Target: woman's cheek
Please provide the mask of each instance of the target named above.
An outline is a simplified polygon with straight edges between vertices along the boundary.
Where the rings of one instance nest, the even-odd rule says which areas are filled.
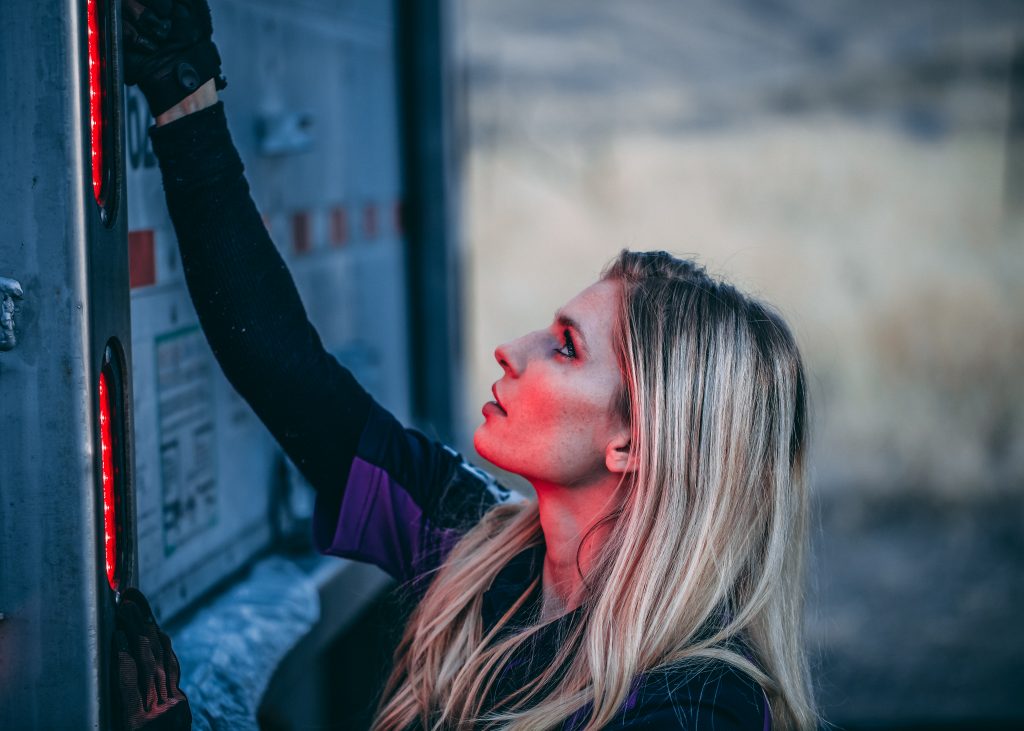
[[[514,415],[522,418],[510,420],[510,425],[514,425],[518,440],[539,453],[552,451],[567,459],[570,453],[587,452],[592,449],[595,428],[603,421],[603,410],[590,393],[582,393],[564,387],[537,389],[530,394],[530,398],[520,405],[519,413]]]

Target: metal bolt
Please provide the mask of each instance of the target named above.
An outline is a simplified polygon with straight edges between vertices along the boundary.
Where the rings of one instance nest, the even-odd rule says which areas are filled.
[[[0,276],[0,351],[12,350],[17,344],[15,333],[14,313],[15,309],[14,300],[23,298],[24,294],[20,283],[13,279]]]

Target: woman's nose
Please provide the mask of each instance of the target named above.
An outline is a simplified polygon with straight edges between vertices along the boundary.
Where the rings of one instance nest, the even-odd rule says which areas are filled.
[[[512,357],[509,351],[509,342],[495,348],[495,358],[501,366],[503,371],[514,378],[517,374],[514,366],[512,363]]]
[[[494,352],[494,356],[496,360],[506,373],[513,377],[517,377],[521,369],[521,365],[515,351],[514,343],[506,343],[497,347]]]
[[[544,331],[536,331],[522,336],[512,341],[502,344],[496,348],[494,354],[497,361],[508,374],[513,377],[518,377],[522,375],[531,359],[536,359],[542,355],[544,344]]]

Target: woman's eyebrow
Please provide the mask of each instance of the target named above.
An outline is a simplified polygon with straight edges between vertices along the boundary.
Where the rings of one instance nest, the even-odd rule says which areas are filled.
[[[558,325],[571,328],[577,332],[585,350],[587,350],[587,343],[585,335],[583,331],[576,320],[575,320],[560,310],[554,314],[553,318]]]

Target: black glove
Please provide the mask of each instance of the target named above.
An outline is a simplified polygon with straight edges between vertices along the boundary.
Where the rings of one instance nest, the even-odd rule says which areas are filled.
[[[180,668],[169,638],[158,626],[147,601],[139,590],[130,587],[123,592],[116,610],[115,629],[112,642],[111,685],[114,696],[113,713],[114,727],[120,731],[190,731],[192,718],[187,698],[179,687]]]
[[[221,74],[221,59],[212,39],[212,21],[207,0],[123,0],[123,24],[125,83],[129,86],[137,84],[147,100],[151,114],[155,117],[170,108],[195,91],[212,77],[218,90],[225,88],[227,83]]]

